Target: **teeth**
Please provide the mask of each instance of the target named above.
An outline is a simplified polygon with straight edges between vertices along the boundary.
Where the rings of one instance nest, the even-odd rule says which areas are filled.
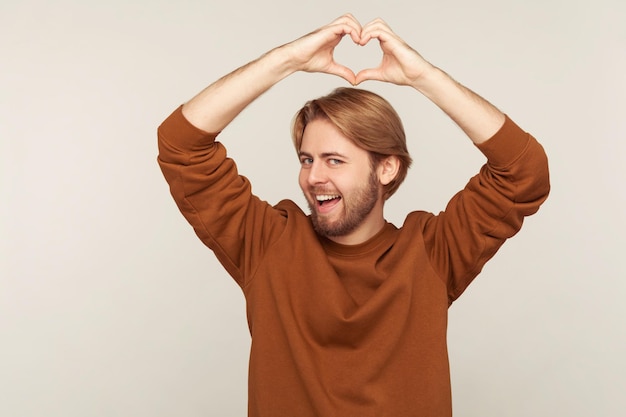
[[[340,197],[337,195],[319,195],[315,198],[319,201],[326,201],[338,198]]]

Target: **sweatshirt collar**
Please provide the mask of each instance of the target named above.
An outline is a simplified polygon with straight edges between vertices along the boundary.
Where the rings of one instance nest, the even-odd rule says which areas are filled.
[[[366,241],[355,245],[346,245],[335,242],[323,236],[319,236],[319,239],[326,252],[341,256],[358,256],[363,255],[374,250],[389,240],[398,229],[393,224],[386,222],[382,229],[375,235]]]

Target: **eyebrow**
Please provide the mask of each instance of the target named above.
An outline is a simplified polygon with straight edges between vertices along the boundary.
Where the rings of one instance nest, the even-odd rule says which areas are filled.
[[[346,156],[338,152],[325,152],[320,155],[320,157],[325,158],[333,157],[337,157],[348,160],[349,158]],[[298,154],[299,157],[312,157],[314,156],[309,153],[304,151],[300,151]]]

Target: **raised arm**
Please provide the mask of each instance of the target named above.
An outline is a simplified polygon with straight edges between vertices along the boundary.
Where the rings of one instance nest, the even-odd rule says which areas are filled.
[[[377,19],[363,26],[359,43],[363,46],[373,39],[378,39],[383,53],[382,63],[377,67],[360,71],[356,76],[356,84],[369,80],[375,80],[410,86],[416,89],[438,106],[450,117],[455,121],[474,143],[479,144],[492,137],[502,126],[505,120],[504,114],[491,104],[467,88],[457,82],[444,72],[428,62],[417,52],[393,32],[383,20]]]
[[[335,62],[333,56],[334,49],[345,35],[350,35],[355,44],[360,41],[361,26],[352,15],[347,14],[337,19],[329,24],[294,41],[276,48],[244,66],[223,77],[206,88],[183,106],[183,114],[195,126],[207,132],[217,133],[229,124],[242,110],[276,83],[293,73],[298,71],[327,73],[339,76],[354,84],[355,76],[352,70]]]

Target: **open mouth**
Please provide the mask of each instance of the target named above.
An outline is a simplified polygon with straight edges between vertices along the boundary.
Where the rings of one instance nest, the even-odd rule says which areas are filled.
[[[316,199],[318,208],[323,212],[329,211],[331,209],[341,200],[341,196],[337,195],[316,195],[315,198]]]

